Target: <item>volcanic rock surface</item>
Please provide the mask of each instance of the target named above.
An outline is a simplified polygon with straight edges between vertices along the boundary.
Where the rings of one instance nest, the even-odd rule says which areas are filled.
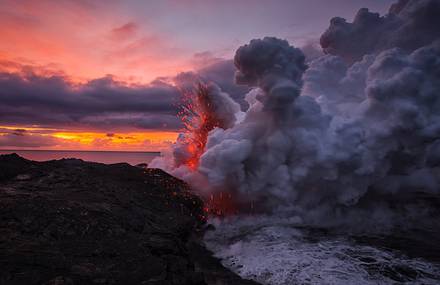
[[[257,284],[250,281],[242,280],[224,267],[198,242],[205,219],[203,215],[203,203],[199,198],[190,193],[188,185],[158,169],[145,169],[124,164],[107,165],[74,159],[43,162],[30,161],[13,154],[0,156],[0,284],[171,284]]]

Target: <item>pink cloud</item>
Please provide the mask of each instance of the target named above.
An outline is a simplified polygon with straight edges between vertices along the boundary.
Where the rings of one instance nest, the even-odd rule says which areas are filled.
[[[112,3],[105,5],[97,3],[88,5],[82,2],[70,1],[51,2],[47,1],[6,1],[0,8],[0,33],[2,37],[0,44],[0,59],[7,61],[31,61],[36,65],[45,66],[54,64],[75,80],[83,82],[88,79],[100,77],[111,74],[123,80],[146,83],[159,76],[168,76],[188,68],[188,63],[186,59],[190,57],[190,52],[182,49],[172,37],[147,25],[146,20],[142,25],[122,13],[116,13],[117,9],[111,9]]]
[[[139,30],[139,26],[135,23],[133,22],[129,22],[119,27],[117,27],[111,30],[111,32],[110,36],[113,40],[117,41],[126,40],[135,36],[138,30]]]

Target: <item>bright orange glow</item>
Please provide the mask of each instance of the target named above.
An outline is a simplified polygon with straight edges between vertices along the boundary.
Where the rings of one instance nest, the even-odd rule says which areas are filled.
[[[18,143],[13,146],[9,146],[5,143],[0,144],[0,149],[31,149],[68,150],[104,150],[127,151],[160,151],[168,148],[176,139],[179,134],[175,132],[159,131],[147,131],[143,132],[135,131],[112,133],[108,133],[96,131],[81,131],[59,130],[49,128],[10,126],[0,126],[0,142],[2,142],[2,138],[10,137],[14,137]],[[20,142],[28,142],[36,139],[40,142],[49,142],[41,147],[20,147]]]
[[[177,133],[171,132],[130,132],[126,133],[110,134],[94,132],[56,132],[52,134],[53,137],[71,141],[79,143],[83,145],[96,145],[98,141],[104,145],[108,146],[127,145],[125,144],[138,145],[142,145],[143,143],[158,144],[165,142],[174,142],[177,136]]]

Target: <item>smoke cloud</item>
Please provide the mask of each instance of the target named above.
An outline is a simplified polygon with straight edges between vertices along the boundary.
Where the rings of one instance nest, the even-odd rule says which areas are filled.
[[[348,23],[345,19],[338,17],[331,19],[330,25],[326,32],[321,36],[320,43],[325,53],[340,56],[349,62],[358,61],[364,54],[379,52],[391,48],[398,47],[408,52],[429,44],[440,37],[440,30],[437,28],[440,24],[440,19],[438,16],[440,12],[440,3],[436,0],[422,0],[418,1],[410,0],[400,0],[391,6],[387,15],[381,17],[378,13],[373,13],[365,8],[359,10],[352,23]]]
[[[440,33],[438,29],[439,1],[398,1],[384,17],[361,8],[351,24],[340,18],[332,18],[329,29],[321,37],[321,45],[327,54],[314,60],[307,66],[302,51],[289,45],[287,41],[268,37],[252,41],[237,50],[234,60],[237,71],[235,77],[236,82],[253,88],[245,97],[249,107],[244,114],[237,108],[230,109],[229,96],[215,88],[210,93],[213,97],[214,110],[220,114],[227,113],[233,123],[211,129],[196,169],[190,169],[184,165],[175,163],[178,156],[172,154],[152,163],[181,177],[208,194],[228,192],[242,202],[251,202],[264,211],[286,212],[298,215],[307,223],[326,225],[374,226],[378,227],[417,223],[439,223],[434,219],[426,219],[436,207],[430,208],[426,200],[433,204],[435,200],[425,197],[438,197],[440,178]],[[189,147],[178,142],[176,148],[184,154]],[[230,110],[236,110],[234,117]]]

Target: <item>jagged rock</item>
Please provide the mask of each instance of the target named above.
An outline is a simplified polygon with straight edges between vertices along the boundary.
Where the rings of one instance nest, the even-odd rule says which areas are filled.
[[[0,284],[198,284],[256,284],[249,281],[244,281],[221,266],[218,260],[212,258],[211,263],[216,263],[216,272],[223,271],[224,278],[216,273],[216,279],[196,265],[209,252],[196,254],[190,252],[195,247],[194,232],[204,224],[203,202],[191,193],[187,184],[158,169],[145,169],[123,164],[106,165],[73,159],[43,162],[29,161],[14,154],[0,156]],[[234,283],[226,283],[221,280],[235,280]]]

